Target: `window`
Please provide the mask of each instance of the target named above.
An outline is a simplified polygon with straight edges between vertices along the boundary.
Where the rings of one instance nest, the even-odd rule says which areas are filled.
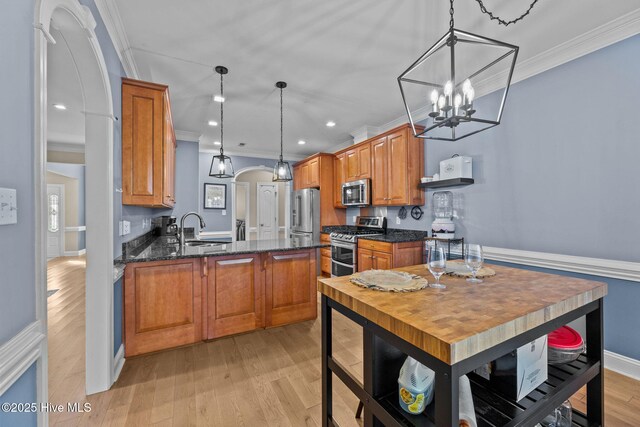
[[[59,231],[59,196],[56,194],[50,194],[48,197],[48,231],[54,233]]]

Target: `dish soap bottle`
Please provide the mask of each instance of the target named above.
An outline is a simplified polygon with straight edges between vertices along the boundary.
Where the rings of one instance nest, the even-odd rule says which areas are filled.
[[[420,414],[431,402],[433,398],[435,372],[408,356],[401,368],[398,380],[399,388],[399,403],[403,410],[412,414]]]

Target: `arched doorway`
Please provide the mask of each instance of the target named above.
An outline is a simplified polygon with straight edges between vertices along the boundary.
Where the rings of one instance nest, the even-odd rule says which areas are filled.
[[[86,283],[86,374],[85,389],[87,394],[107,390],[113,382],[113,257],[113,130],[114,120],[111,87],[104,58],[94,30],[96,23],[89,9],[75,0],[37,0],[35,6],[35,46],[34,159],[36,207],[35,241],[36,255],[36,312],[45,333],[47,329],[46,276],[46,187],[45,183],[47,136],[47,46],[57,41],[51,36],[51,21],[55,14],[57,25],[64,26],[64,36],[71,52],[82,87],[85,119],[86,209],[86,236],[87,258]],[[38,367],[38,401],[47,401],[47,353],[46,343]]]

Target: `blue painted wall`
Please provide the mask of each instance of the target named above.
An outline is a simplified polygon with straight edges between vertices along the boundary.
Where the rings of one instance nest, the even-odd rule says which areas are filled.
[[[430,175],[438,171],[439,162],[456,153],[473,156],[475,185],[451,189],[456,196],[455,206],[460,219],[456,221],[460,235],[488,246],[640,262],[640,251],[634,249],[640,240],[640,229],[636,213],[640,211],[640,193],[637,187],[637,167],[640,151],[637,122],[633,119],[640,95],[640,34],[515,84],[510,91],[502,124],[495,128],[456,142],[426,141],[426,171]],[[429,230],[432,219],[431,198],[433,192],[429,190],[425,218],[419,222],[409,219],[403,221],[402,227]],[[389,208],[389,224],[394,224],[398,208]]]
[[[34,363],[4,394],[0,396],[0,404],[5,403],[28,403],[37,402],[37,396],[36,391],[37,387],[36,376],[36,366]],[[37,414],[32,412],[30,413],[15,413],[0,411],[0,427],[37,426]]]
[[[176,179],[175,183],[176,189],[176,203],[170,215],[176,216],[178,220],[184,214],[190,211],[198,211],[199,189],[198,167],[199,163],[199,146],[198,142],[181,141],[177,141],[176,164]]]
[[[206,223],[205,231],[229,231],[233,229],[231,223],[232,218],[231,205],[231,179],[216,179],[209,176],[209,172],[213,154],[211,153],[199,153],[199,176],[198,201],[197,210],[203,217]],[[222,215],[222,210],[214,209],[204,209],[202,197],[205,183],[227,184],[227,204],[226,215]],[[236,156],[230,156],[235,170],[237,172],[245,168],[255,166],[263,166],[272,169],[277,161],[277,159],[270,159]],[[296,161],[290,161],[291,165]]]

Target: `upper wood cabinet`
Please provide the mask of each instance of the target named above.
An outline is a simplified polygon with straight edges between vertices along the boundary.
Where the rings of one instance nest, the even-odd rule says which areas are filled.
[[[344,209],[336,209],[334,167],[335,169],[335,157],[333,154],[319,153],[297,163],[293,167],[293,188],[296,190],[307,188],[318,188],[320,191],[320,226],[331,225],[340,225],[345,223],[346,218]]]
[[[176,143],[171,114],[168,86],[122,78],[122,163],[123,189],[122,204],[154,207],[173,207],[175,203],[175,157]]]
[[[348,150],[345,152],[346,172],[344,179],[344,182],[348,182],[371,177],[371,145],[367,142],[359,144],[353,148]]]
[[[344,180],[345,172],[345,161],[346,155],[344,152],[336,155],[334,162],[334,207],[338,208],[342,208],[346,207],[342,204],[342,184],[346,181]]]
[[[372,150],[372,205],[394,206],[407,205],[424,205],[424,192],[417,187],[424,172],[424,146],[422,140],[414,137],[409,126],[405,125],[389,132],[371,142]]]
[[[202,340],[203,303],[202,298],[203,272],[200,259],[180,259],[182,260],[136,263],[128,264],[125,270],[124,291],[125,357],[128,357],[197,342]]]
[[[207,263],[207,274],[208,278],[207,293],[207,338],[211,339],[233,334],[251,331],[259,328],[264,327],[264,269],[261,261],[261,257],[258,253],[238,256],[224,257],[209,257]]]

